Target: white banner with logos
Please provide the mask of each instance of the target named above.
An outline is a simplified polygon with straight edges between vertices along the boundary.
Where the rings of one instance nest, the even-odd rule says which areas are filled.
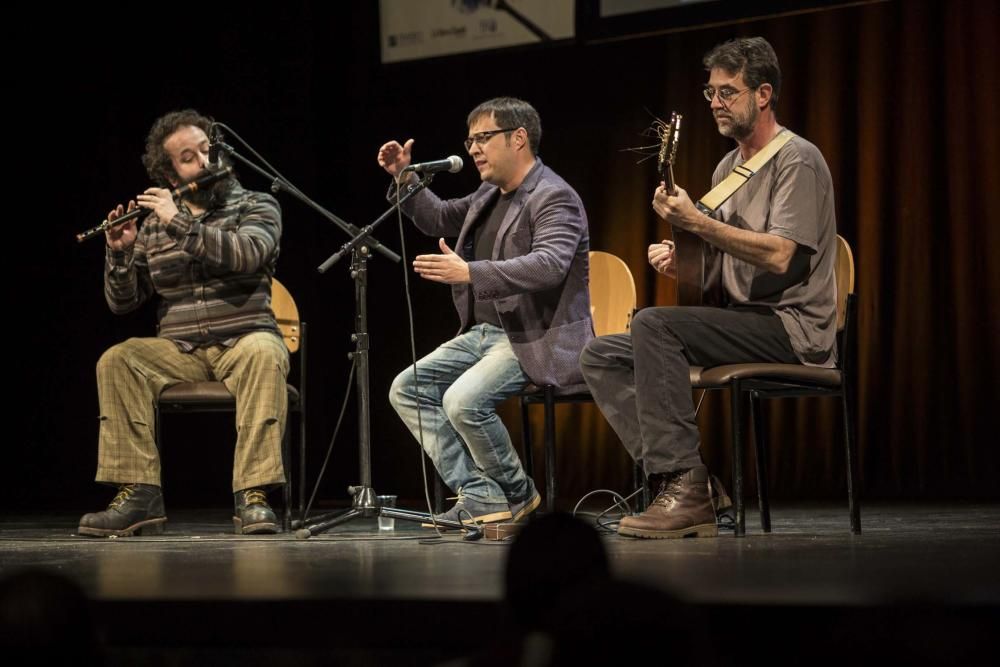
[[[380,0],[380,33],[382,62],[387,63],[573,38],[575,34],[575,0]]]

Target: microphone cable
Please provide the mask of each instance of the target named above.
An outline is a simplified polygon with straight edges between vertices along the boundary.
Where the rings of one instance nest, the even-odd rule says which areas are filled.
[[[403,277],[408,319],[409,336],[411,352],[418,430],[424,497],[431,523],[436,533],[435,539],[440,539],[444,537],[440,528],[436,522],[430,497],[428,474],[426,465],[428,456],[424,447],[419,377],[417,370],[417,359],[415,343],[415,328],[409,272],[409,265],[405,240],[405,231],[401,207],[402,171],[399,176],[394,179],[395,187],[397,220],[400,238],[400,254],[402,258]]]

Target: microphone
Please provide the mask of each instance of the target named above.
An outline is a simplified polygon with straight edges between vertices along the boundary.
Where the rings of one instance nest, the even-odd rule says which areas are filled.
[[[213,123],[210,128],[209,135],[209,162],[212,168],[222,168],[220,151],[221,143],[221,134],[218,128],[217,124]]]
[[[227,166],[199,177],[193,181],[181,186],[176,187],[171,191],[171,195],[175,198],[179,198],[212,185],[233,175],[233,166]]]
[[[457,173],[463,168],[463,160],[457,156],[453,155],[445,159],[409,165],[403,171],[404,173],[412,171],[427,174],[442,172]]]

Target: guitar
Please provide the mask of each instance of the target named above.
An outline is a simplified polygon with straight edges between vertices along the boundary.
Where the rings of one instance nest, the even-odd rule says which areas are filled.
[[[684,306],[721,305],[721,287],[715,280],[707,281],[707,274],[714,275],[718,272],[711,271],[706,256],[715,254],[710,252],[703,240],[697,235],[672,225],[672,235],[674,243],[674,265],[677,288],[677,305]],[[677,191],[673,174],[673,164],[676,158],[682,115],[673,111],[668,123],[657,120],[656,131],[660,138],[660,146],[658,156],[658,172],[668,194],[675,195]]]

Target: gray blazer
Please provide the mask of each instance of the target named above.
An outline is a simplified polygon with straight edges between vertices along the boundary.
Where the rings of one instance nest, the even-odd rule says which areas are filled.
[[[493,301],[522,369],[534,384],[551,384],[566,388],[584,383],[578,361],[583,348],[594,335],[589,296],[589,234],[585,210],[577,192],[536,157],[536,163],[520,185],[501,224],[490,261],[472,261],[472,231],[483,213],[499,196],[499,187],[484,183],[473,193],[463,198],[444,201],[427,189],[404,203],[403,210],[426,235],[458,238],[455,248],[469,263],[471,284],[452,285],[453,299],[461,321],[460,333],[470,328],[470,298]]]

